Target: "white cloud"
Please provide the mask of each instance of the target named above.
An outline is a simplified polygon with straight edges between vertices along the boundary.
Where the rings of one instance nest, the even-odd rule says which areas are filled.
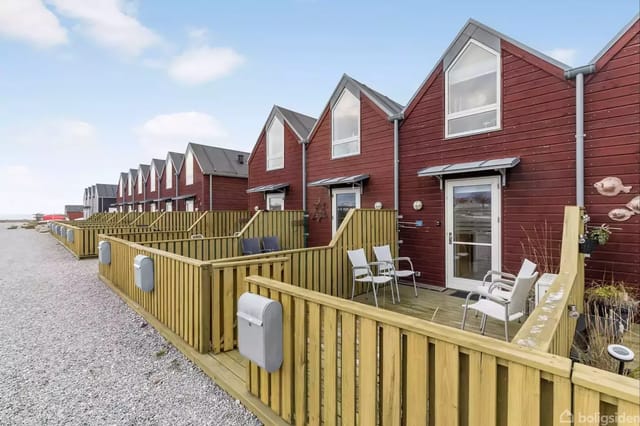
[[[225,138],[227,133],[220,122],[209,114],[192,111],[157,115],[134,130],[147,156],[165,158],[167,151],[183,152],[188,142],[207,143],[215,142]]]
[[[195,85],[205,83],[229,75],[244,62],[244,58],[239,54],[230,48],[201,46],[187,49],[184,53],[174,58],[169,65],[168,72],[171,77],[180,82],[190,85]]]
[[[39,123],[28,129],[19,129],[15,130],[15,139],[18,143],[26,146],[32,149],[48,149],[65,150],[90,149],[96,146],[98,138],[96,129],[90,123],[75,119],[56,119]]]
[[[576,49],[568,48],[555,48],[545,52],[549,56],[555,59],[568,65],[574,65],[578,53]]]
[[[55,15],[45,6],[41,0],[2,0],[0,3],[0,34],[10,38],[26,41],[40,47],[50,47],[67,43],[68,41],[66,29],[60,23]]]
[[[136,4],[129,1],[119,0],[46,0],[54,6],[57,12],[69,18],[79,21],[79,29],[100,44],[128,56],[138,56],[146,49],[159,43],[161,39],[157,34],[140,23],[133,15],[136,9]]]

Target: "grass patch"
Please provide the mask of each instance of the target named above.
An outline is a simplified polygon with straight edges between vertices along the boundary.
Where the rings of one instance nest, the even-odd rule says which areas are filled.
[[[158,358],[160,358],[166,355],[167,354],[167,350],[165,349],[159,350],[161,351],[156,352],[155,356]]]

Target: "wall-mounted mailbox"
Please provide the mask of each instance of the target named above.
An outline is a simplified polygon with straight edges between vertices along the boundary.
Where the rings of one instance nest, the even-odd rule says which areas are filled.
[[[58,235],[61,236],[62,236],[63,232],[63,227],[62,225],[58,225],[57,232]]]
[[[241,354],[269,372],[273,372],[279,369],[283,361],[282,324],[282,305],[278,302],[262,296],[250,293],[244,293],[238,300],[237,316],[238,322],[238,347]]]
[[[66,234],[66,238],[68,243],[73,243],[74,241],[74,233],[73,229],[67,229]]]
[[[110,242],[106,241],[100,241],[98,245],[98,253],[99,263],[109,265],[111,262],[111,249]]]
[[[154,288],[154,276],[153,261],[150,257],[143,255],[137,255],[134,259],[134,281],[136,286],[145,292],[151,292]]]

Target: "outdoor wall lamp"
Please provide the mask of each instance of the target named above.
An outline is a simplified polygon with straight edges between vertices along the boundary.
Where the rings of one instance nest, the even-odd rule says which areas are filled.
[[[374,204],[374,209],[378,210],[382,209],[383,205],[382,202],[378,201],[377,200]]]
[[[580,314],[577,309],[576,305],[575,305],[571,304],[573,305],[568,305],[569,317],[573,319],[578,319],[580,315]]]
[[[259,206],[255,205],[257,206],[254,206],[254,211],[257,212],[260,210]]]
[[[417,211],[421,210],[423,208],[423,204],[422,201],[418,200],[417,200],[413,202],[413,209]]]

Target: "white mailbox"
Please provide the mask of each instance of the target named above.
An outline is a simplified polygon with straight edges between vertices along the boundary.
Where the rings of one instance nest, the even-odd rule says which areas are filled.
[[[67,242],[72,243],[74,242],[74,233],[73,229],[67,229],[66,234],[66,236]]]
[[[100,241],[98,245],[98,253],[99,263],[109,265],[111,262],[111,250],[110,242],[106,241]]]
[[[154,288],[154,276],[153,261],[150,257],[143,255],[137,255],[134,259],[134,281],[136,286],[145,292],[151,292]]]
[[[278,302],[262,296],[250,293],[245,293],[239,298],[237,315],[238,323],[238,347],[241,354],[269,372],[273,372],[279,369],[283,361],[282,324],[282,305]]]

